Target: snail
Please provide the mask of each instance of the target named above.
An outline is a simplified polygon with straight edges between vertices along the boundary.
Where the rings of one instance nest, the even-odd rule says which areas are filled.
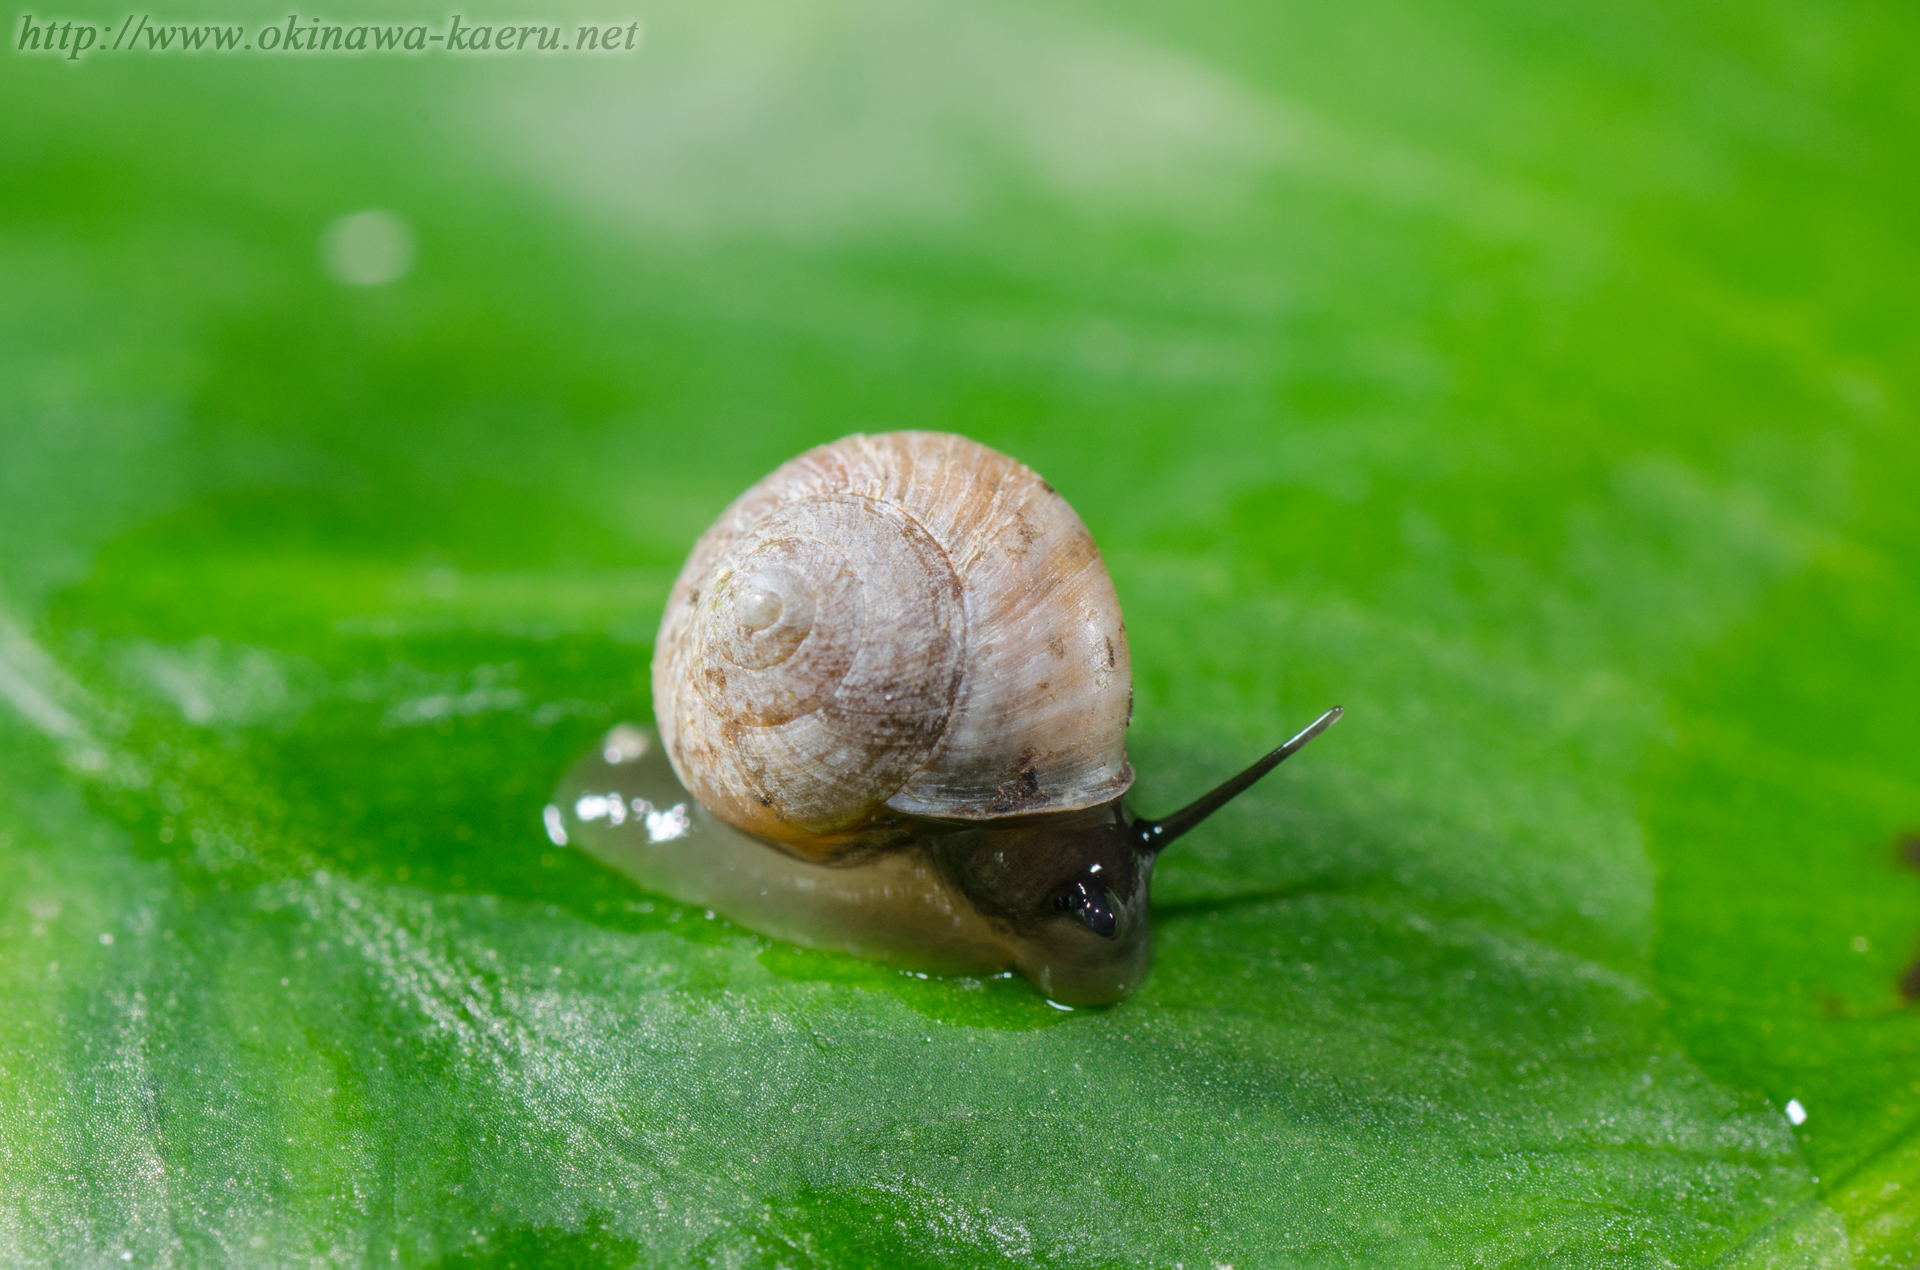
[[[1141,819],[1125,803],[1133,777],[1124,746],[1133,700],[1126,637],[1115,590],[1091,536],[1064,499],[1027,466],[959,435],[902,432],[840,439],[794,458],[740,496],[695,545],[668,598],[651,667],[657,731],[623,723],[573,766],[544,817],[553,842],[576,844],[650,889],[778,938],[946,975],[1020,971],[1061,1005],[1113,1003],[1139,985],[1150,961],[1149,888],[1156,855],[1333,723],[1338,706],[1218,788],[1162,820]]]

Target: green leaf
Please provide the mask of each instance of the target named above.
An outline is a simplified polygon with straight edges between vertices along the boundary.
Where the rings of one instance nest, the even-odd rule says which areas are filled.
[[[10,1265],[1914,1266],[1920,1242],[1920,1013],[1900,988],[1920,950],[1920,766],[1920,524],[1914,14],[1896,5],[1356,6],[673,2],[632,55],[8,54],[0,169],[0,1260]],[[1020,980],[934,980],[778,943],[635,887],[542,833],[539,810],[566,767],[611,723],[650,717],[646,670],[664,593],[692,541],[733,495],[799,449],[849,432],[911,426],[961,431],[1027,460],[1070,499],[1100,540],[1129,617],[1140,808],[1170,809],[1336,702],[1347,720],[1162,861],[1153,974],[1117,1007],[1061,1013]],[[366,207],[399,215],[418,250],[397,282],[347,286],[322,261],[326,227]]]

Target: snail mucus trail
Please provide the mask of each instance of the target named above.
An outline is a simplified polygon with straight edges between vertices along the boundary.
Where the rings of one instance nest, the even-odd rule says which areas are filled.
[[[623,723],[573,766],[544,815],[553,842],[579,846],[651,890],[778,938],[939,974],[984,975],[1017,968],[1053,1001],[1069,1005],[1115,1002],[1137,988],[1150,962],[1149,891],[1156,855],[1339,719],[1338,706],[1241,773],[1171,816],[1149,821],[1130,811],[1124,733],[1131,717],[1130,665],[1116,596],[1090,535],[1062,498],[1025,466],[961,436],[911,432],[846,438],[797,457],[742,495],[696,545],[669,599],[652,665],[657,730]]]

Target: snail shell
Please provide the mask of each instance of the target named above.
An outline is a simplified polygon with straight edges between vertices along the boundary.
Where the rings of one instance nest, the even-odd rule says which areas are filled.
[[[698,542],[671,592],[652,668],[656,715],[672,768],[701,803],[735,826],[808,859],[825,860],[896,838],[901,816],[973,821],[1086,809],[1120,797],[1133,782],[1123,740],[1131,711],[1130,664],[1117,596],[1092,538],[1064,499],[1027,467],[978,443],[954,435],[905,432],[851,437],[813,450],[782,466],[739,498]]]

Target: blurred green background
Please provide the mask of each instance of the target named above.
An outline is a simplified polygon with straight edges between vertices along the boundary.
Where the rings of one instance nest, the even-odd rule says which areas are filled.
[[[1897,986],[1920,953],[1920,875],[1900,844],[1920,823],[1920,436],[1915,433],[1920,19],[1904,4],[1436,2],[652,0],[635,10],[512,9],[503,19],[645,21],[633,56],[40,56],[0,53],[0,1263],[22,1266],[1920,1266],[1920,1014]],[[612,721],[650,716],[645,670],[664,592],[692,540],[735,493],[808,444],[898,426],[962,431],[1031,463],[1070,499],[1101,542],[1128,615],[1137,685],[1137,805],[1168,809],[1337,701],[1347,722],[1162,862],[1153,976],[1117,1008],[1058,1014],[1021,981],[929,981],[780,944],[649,896],[542,835],[538,811],[563,769]],[[404,277],[363,287],[329,273],[322,235],[358,210],[386,209],[414,245]],[[160,19],[279,22],[278,9],[153,12]]]

